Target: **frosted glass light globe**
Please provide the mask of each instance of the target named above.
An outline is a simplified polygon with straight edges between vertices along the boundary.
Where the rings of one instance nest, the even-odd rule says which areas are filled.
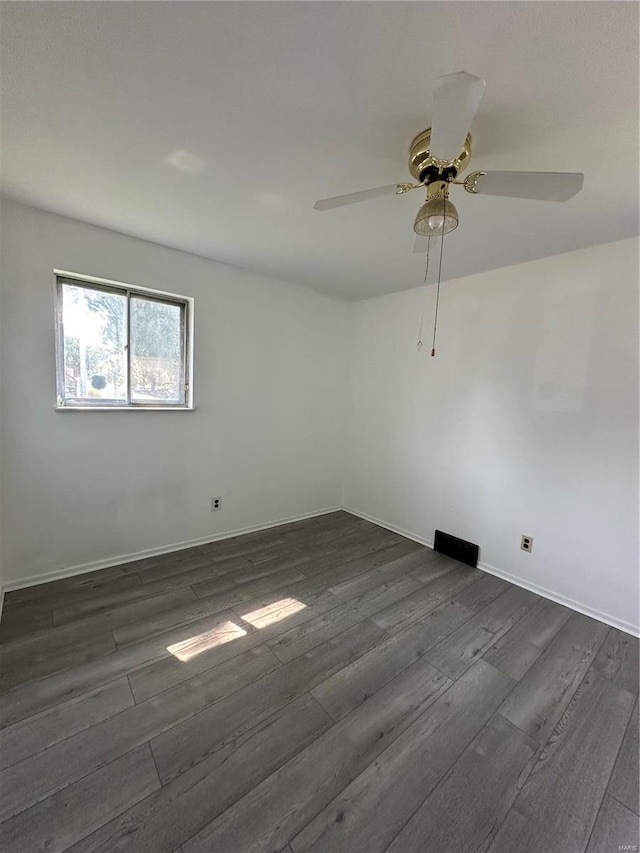
[[[459,222],[458,212],[452,202],[447,199],[439,198],[433,198],[421,206],[414,223],[414,230],[419,236],[437,237],[455,230]]]

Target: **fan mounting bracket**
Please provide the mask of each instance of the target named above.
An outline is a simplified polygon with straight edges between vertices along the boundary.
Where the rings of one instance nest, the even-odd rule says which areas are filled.
[[[423,184],[429,185],[435,181],[453,181],[457,175],[468,167],[471,157],[471,134],[467,135],[463,151],[454,159],[449,161],[439,160],[431,157],[430,151],[431,127],[416,136],[410,145],[408,168],[413,178]]]

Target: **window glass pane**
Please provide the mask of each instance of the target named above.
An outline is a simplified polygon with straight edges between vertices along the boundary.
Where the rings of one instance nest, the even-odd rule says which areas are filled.
[[[68,284],[62,284],[62,318],[64,334],[64,395],[66,400],[73,399],[97,403],[101,400],[126,402],[126,295]]]
[[[184,403],[183,330],[183,306],[132,296],[130,302],[131,370],[131,400],[140,403]]]

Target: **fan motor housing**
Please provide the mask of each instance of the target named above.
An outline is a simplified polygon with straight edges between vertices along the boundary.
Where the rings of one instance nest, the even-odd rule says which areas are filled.
[[[428,128],[416,136],[412,142],[410,148],[408,165],[410,174],[419,182],[429,185],[435,181],[449,181],[455,179],[457,175],[468,167],[471,157],[471,134],[467,135],[463,150],[458,157],[450,161],[437,160],[431,157],[430,150],[431,128]]]

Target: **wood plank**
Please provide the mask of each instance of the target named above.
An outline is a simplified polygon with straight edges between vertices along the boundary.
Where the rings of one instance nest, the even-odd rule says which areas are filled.
[[[140,579],[125,564],[91,572],[71,576],[7,592],[5,596],[4,606],[9,607],[28,605],[35,607],[42,605],[47,600],[62,600],[65,595],[73,595],[83,590],[93,590],[97,591],[117,588],[123,585],[140,585]]]
[[[535,759],[537,743],[496,713],[442,779],[439,785],[418,809],[387,849],[388,853],[425,853],[425,839],[428,839],[428,849],[439,852],[485,850],[492,838],[496,827],[502,823]]]
[[[251,544],[255,542],[286,538],[286,534],[297,529],[301,534],[313,532],[320,529],[328,529],[346,523],[346,518],[340,519],[332,518],[331,514],[321,515],[282,524],[277,524],[247,533],[240,533],[224,539],[202,545],[203,550],[208,549],[213,546],[240,544],[246,542]]]
[[[501,579],[491,575],[486,574],[474,583],[465,587],[452,597],[461,604],[476,612],[480,611],[505,591],[512,585]]]
[[[424,713],[409,727],[304,828],[290,843],[295,853],[305,850],[358,853],[381,853],[388,845],[493,714],[504,697],[513,686],[514,681],[480,660],[459,679]],[[250,848],[252,852],[263,848],[255,844]]]
[[[122,584],[140,585],[143,578],[150,580],[153,576],[152,572],[147,575],[147,570],[165,566],[171,575],[176,574],[181,563],[196,562],[200,559],[206,559],[213,572],[225,572],[225,566],[215,565],[238,559],[228,552],[241,550],[247,544],[249,553],[256,553],[267,548],[274,538],[282,539],[283,532],[296,526],[303,527],[306,522],[295,522],[288,525],[217,541],[206,545],[187,548],[133,561],[84,574],[63,578],[46,583],[8,592],[5,597],[5,608],[9,609],[22,603],[32,606],[42,598],[64,603],[65,596],[84,590],[109,589],[104,585],[111,584],[112,588],[122,588]],[[350,515],[353,527],[361,521]],[[325,523],[318,517],[313,520],[317,526]],[[247,561],[241,560],[238,565],[244,565]],[[164,577],[160,570],[157,577]],[[136,576],[139,571],[142,577]]]
[[[129,561],[121,566],[123,570],[135,573],[146,570],[147,568],[189,561],[204,556],[200,546],[189,547],[166,552],[135,560]]]
[[[450,557],[443,555],[436,551],[431,550],[431,558],[413,571],[412,575],[422,583],[430,583],[436,580],[443,575],[454,569],[457,575],[465,573],[469,583],[482,578],[485,574],[480,570],[471,568]]]
[[[152,614],[135,622],[125,624],[113,630],[113,635],[116,645],[120,648],[164,633],[180,626],[186,626],[190,623],[196,622],[208,616],[214,616],[218,613],[229,610],[229,606],[221,599],[211,600],[201,600],[194,596],[186,602],[167,611]],[[234,589],[232,583],[230,588]]]
[[[236,604],[232,607],[243,618],[256,610],[269,606],[286,599],[294,599],[308,605],[319,595],[331,596],[335,607],[342,603],[340,599],[328,592],[326,583],[319,576],[299,580]],[[331,574],[337,573],[343,578],[353,571],[348,564],[336,568]]]
[[[634,697],[607,681],[592,669],[587,674],[569,703],[507,817],[498,831],[490,848],[491,853],[549,853],[562,850],[585,850],[633,707]]]
[[[170,611],[153,616],[135,623],[129,623],[113,631],[113,635],[117,645],[121,647],[164,632],[176,626],[193,622],[205,616],[228,609],[253,597],[261,592],[274,589],[304,578],[301,574],[294,570],[285,570],[242,584],[238,584],[225,580],[206,582],[195,585],[198,598]],[[212,593],[214,583],[218,592]]]
[[[224,577],[228,577],[236,583],[243,583],[288,569],[295,568],[304,575],[304,565],[312,560],[313,554],[303,549],[297,550],[289,547],[278,553],[266,555],[261,554],[255,555],[261,559],[250,559],[246,568],[225,574]]]
[[[264,555],[288,549],[296,549],[300,547],[305,547],[304,543],[306,538],[305,533],[300,533],[299,542],[292,542],[280,528],[271,528],[273,529],[246,534],[200,546],[203,553],[215,562],[226,560],[233,557],[242,557],[250,561],[262,559]],[[314,531],[305,531],[312,536]]]
[[[147,639],[94,661],[41,678],[38,683],[27,683],[6,694],[0,707],[0,726],[10,725],[88,691],[103,683],[133,672],[153,662],[171,657],[165,647],[195,634],[206,631],[219,617],[215,615],[204,617],[186,626],[179,626],[155,638]],[[324,590],[322,581],[311,581],[297,582],[294,595],[315,595]],[[338,567],[331,573],[334,579],[343,579],[351,574],[351,570]],[[228,618],[235,618],[233,614]],[[303,589],[308,584],[309,588]]]
[[[387,561],[372,567],[366,566],[370,570],[363,572],[358,572],[344,580],[328,587],[331,592],[341,598],[348,600],[363,594],[381,584],[404,577],[410,572],[428,563],[432,558],[433,552],[426,548],[420,548],[412,550],[407,553],[400,553],[398,544],[377,553],[379,557],[389,557]]]
[[[363,522],[364,520],[345,510],[337,509],[330,512],[317,515],[297,521],[288,522],[284,524],[278,525],[277,529],[282,535],[295,530],[307,530],[330,529],[339,525],[352,524],[359,522]]]
[[[248,553],[245,557],[250,563],[256,565],[262,562],[281,559],[285,559],[290,555],[301,557],[305,560],[310,560],[317,556],[335,551],[336,547],[333,543],[329,542],[313,544],[314,533],[308,531],[300,532],[299,538],[294,541],[285,535],[267,546]]]
[[[616,799],[626,807],[637,814],[640,814],[639,775],[640,777],[639,760],[640,755],[638,703],[637,701],[627,728],[608,786],[608,792]]]
[[[392,603],[407,596],[420,587],[420,583],[411,578],[404,578],[397,581],[381,585],[348,602],[337,606],[318,617],[292,629],[266,642],[279,659],[286,663],[375,613]]]
[[[176,845],[188,839],[329,728],[331,719],[310,696],[304,695],[279,711],[261,724],[220,749],[208,758],[106,824],[72,848],[72,853],[170,853]]]
[[[523,589],[512,586],[441,642],[428,653],[428,659],[439,669],[454,678],[458,677],[513,625],[536,603],[538,597]],[[424,590],[430,589],[429,584]]]
[[[0,706],[0,728],[6,727],[89,691],[100,685],[126,675],[154,661],[172,657],[167,646],[181,642],[195,635],[213,630],[222,622],[235,619],[236,615],[232,610],[213,614],[195,622],[179,626],[165,633],[126,647],[100,658],[22,685],[3,696]],[[240,644],[245,638],[219,647],[217,653],[221,659],[227,659],[238,653]]]
[[[231,740],[253,727],[285,705],[376,645],[385,635],[379,628],[367,622],[362,622],[274,671],[225,700],[205,710],[152,741],[152,748],[160,776],[163,783],[185,771]]]
[[[249,853],[278,850],[348,783],[350,779],[365,767],[434,702],[450,682],[423,660],[416,662],[374,697],[336,725],[301,752],[183,845],[184,853],[202,853],[214,850]]]
[[[278,536],[285,539],[285,543],[294,548],[300,543],[307,547],[313,548],[317,544],[323,544],[323,540],[318,541],[318,536],[324,536],[327,541],[333,538],[353,533],[362,528],[362,524],[357,524],[355,519],[342,518],[344,519],[330,521],[326,515],[321,522],[319,519],[310,520],[306,523],[294,522],[279,526],[273,530],[278,532]]]
[[[58,654],[57,649],[80,647],[86,649],[93,645],[93,641],[96,636],[107,636],[107,642],[98,654],[87,656],[90,661],[114,651],[115,647],[108,639],[113,629],[157,614],[170,612],[173,608],[185,603],[198,601],[189,587],[139,600],[103,611],[99,614],[35,634],[22,644],[21,649],[17,656],[18,660],[26,654],[30,660],[39,660],[52,659],[55,665],[66,659]],[[53,666],[46,668],[52,672],[65,667]],[[41,674],[47,674],[43,664],[40,668]],[[22,672],[28,673],[28,668]]]
[[[360,533],[350,537],[345,537],[345,541],[338,551],[324,556],[305,565],[304,573],[308,575],[315,575],[323,573],[327,569],[333,568],[338,564],[348,562],[369,555],[374,555],[377,551],[381,551],[394,544],[402,544],[405,549],[411,547],[397,535],[387,531],[381,531],[374,534],[366,533]],[[422,547],[417,543],[413,543],[416,549]]]
[[[355,578],[363,579],[372,570],[386,565],[397,558],[411,553],[416,550],[412,547],[417,543],[410,543],[411,549],[403,543],[375,551],[357,558],[344,561],[339,552],[333,555],[333,565],[327,565],[322,572],[310,573],[305,582],[299,582],[300,588],[314,591],[331,589],[333,585],[337,585]],[[357,592],[353,594],[340,596],[344,601],[361,593]],[[306,567],[301,567],[302,574],[306,574]],[[366,592],[370,586],[365,588],[360,592]],[[377,582],[371,586],[378,586]]]
[[[29,637],[35,632],[53,628],[53,613],[51,609],[41,610],[34,610],[30,607],[15,607],[3,607],[0,625],[0,646],[13,640]]]
[[[200,553],[188,559],[180,559],[173,561],[167,561],[138,570],[137,574],[143,584],[153,583],[162,580],[176,579],[188,583],[194,582],[192,574],[199,578],[200,574],[211,577],[221,576],[239,570],[246,568],[251,564],[243,557],[231,557],[227,560],[214,562],[205,554]]]
[[[613,853],[611,851],[638,850],[640,846],[640,837],[638,816],[609,796],[605,796],[593,830],[586,853]]]
[[[608,630],[607,626],[581,614],[574,613],[521,680],[500,709],[500,713],[540,743],[546,743],[594,658]]]
[[[103,722],[77,734],[1,772],[0,785],[4,793],[0,806],[0,820],[5,819],[31,806],[85,775],[112,761],[148,740],[196,714],[258,678],[278,665],[277,658],[264,646],[260,646],[144,702],[129,708]]]
[[[226,559],[231,556],[245,556],[285,542],[284,534],[276,527],[251,533],[239,535],[199,545],[201,551],[215,561],[216,560]]]
[[[172,655],[167,656],[133,672],[129,676],[130,685],[137,703],[144,700],[215,666],[224,660],[279,635],[291,626],[305,622],[337,606],[338,602],[330,593],[320,592],[310,596],[305,596],[305,609],[288,614],[284,620],[252,631],[250,624],[245,622],[242,615],[268,605],[251,603],[240,607],[240,612],[234,611],[227,612],[220,622],[230,620],[249,631],[246,637],[241,637],[228,646],[205,649],[198,655],[187,661],[182,661]]]
[[[116,648],[111,633],[108,629],[87,634],[82,630],[82,642],[71,643],[66,635],[58,642],[49,639],[48,633],[42,638],[36,638],[18,643],[11,643],[0,648],[0,693],[6,693],[25,683],[106,656]]]
[[[484,653],[483,658],[495,667],[516,680],[520,680],[572,615],[573,611],[547,599],[540,599],[524,616]]]
[[[363,535],[367,535],[363,525],[349,524],[340,524],[332,527],[325,525],[298,529],[282,533],[266,548],[255,549],[246,554],[246,558],[252,562],[260,562],[266,559],[274,559],[291,554],[306,554],[306,559],[311,560],[324,554],[329,554],[334,552],[345,545],[352,544],[359,540]],[[373,534],[377,528],[372,526],[369,536]]]
[[[98,632],[108,632],[117,627],[170,609],[186,602],[198,600],[189,586],[185,588],[141,599],[103,611],[97,615],[91,615],[84,619],[59,626],[47,628],[33,633],[28,637],[3,646],[0,653],[11,654],[11,649],[29,650],[29,656],[43,649],[49,652],[67,645],[75,645],[93,637]]]
[[[173,658],[168,650],[169,646],[216,629],[222,622],[238,620],[238,611],[217,611],[196,621],[177,626],[164,633],[122,648],[115,652],[90,662],[23,685],[6,694],[0,704],[0,727],[10,725],[71,698],[82,694],[103,683],[133,672],[154,662]],[[247,636],[217,648],[210,653],[219,663],[253,646],[267,638],[258,639]],[[317,588],[323,585],[304,580],[287,587],[287,594],[301,595],[310,610],[319,605],[319,592],[308,594],[299,588],[311,583]],[[276,592],[251,601],[247,610],[239,604],[236,609],[243,614],[280,598],[281,594]],[[339,602],[325,590],[322,595],[325,599],[324,606],[334,606]],[[296,614],[288,619],[288,624],[294,624],[298,616]],[[276,627],[268,636],[274,636],[282,630]],[[248,630],[252,627],[248,624],[242,626]],[[215,664],[207,663],[206,670]],[[264,634],[271,629],[263,629]]]
[[[117,607],[158,594],[168,592],[167,585],[162,581],[152,583],[135,585],[96,595],[83,595],[81,599],[68,600],[62,605],[54,607],[54,625],[62,625],[86,618],[93,615],[97,615]]]
[[[375,525],[362,519],[351,516],[332,523],[325,522],[312,528],[306,528],[296,525],[284,533],[285,537],[289,541],[296,544],[301,543],[306,547],[333,541],[351,533],[366,530],[373,532],[379,528]]]
[[[270,574],[255,581],[240,585],[234,584],[232,589],[222,585],[228,583],[228,579],[215,579],[211,581],[196,584],[192,587],[199,598],[215,597],[216,601],[223,602],[222,606],[228,607],[257,596],[265,592],[305,578],[300,572],[294,569],[288,569]]]
[[[423,656],[427,650],[471,616],[472,612],[456,602],[445,602],[422,621],[393,636],[324,681],[311,691],[313,695],[335,720],[340,720],[364,702],[371,699],[374,694],[398,674]]]
[[[386,541],[389,545],[395,542],[406,541],[404,537],[388,529],[375,524],[365,522],[365,523],[348,531],[346,535],[341,537],[339,547],[341,551],[344,548],[359,543],[368,542],[373,543],[377,546],[382,541]]]
[[[117,597],[113,603],[118,605],[121,594],[126,601],[128,596],[142,595],[140,576],[134,573],[126,573],[119,577],[106,579],[92,579],[93,572],[76,578],[77,584],[70,585],[72,578],[62,579],[66,583],[59,582],[60,586],[57,590],[52,589],[48,590],[48,594],[31,603],[32,608],[45,607],[54,609],[61,606],[103,599],[113,595]],[[58,581],[45,586],[52,587]]]
[[[324,533],[328,535],[340,535],[344,533],[354,531],[364,526],[373,526],[368,522],[346,513],[340,514],[336,512],[299,521],[290,522],[280,525],[276,528],[279,534],[295,544],[298,540]]]
[[[312,544],[312,537],[308,536],[298,542],[294,542],[290,539],[267,550],[261,550],[249,555],[247,559],[251,565],[258,566],[265,563],[282,561],[286,563],[297,564],[309,563],[328,555],[337,553],[340,549],[339,540],[335,542],[327,542]]]
[[[209,568],[211,577],[224,575],[251,565],[250,560],[257,556],[273,554],[283,544],[282,534],[277,534],[272,530],[265,530],[254,533],[222,540],[198,547],[196,552],[186,558],[179,556],[182,552],[167,555],[159,561],[152,559],[135,567],[143,583],[152,581],[205,567]],[[240,553],[246,550],[246,554]]]
[[[152,584],[155,591],[167,591],[188,586],[194,584],[217,579],[226,581],[231,585],[234,573],[250,569],[251,563],[243,558],[235,558],[227,562],[213,564],[208,560],[196,566],[181,563],[176,566],[163,567],[157,578],[149,569],[147,573],[140,573],[143,584],[148,586]]]
[[[85,602],[111,595],[117,595],[123,597],[124,601],[116,601],[113,606],[117,606],[121,603],[127,603],[128,597],[135,601],[137,597],[147,597],[141,590],[142,585],[138,576],[132,573],[123,576],[119,579],[110,579],[101,583],[95,582],[89,584],[86,580],[82,587],[67,589],[60,589],[56,592],[52,591],[46,595],[41,592],[39,597],[3,608],[3,613],[10,612],[12,620],[23,618],[27,615],[33,619],[44,614],[49,615],[53,626],[55,623],[53,615],[54,608],[73,602]],[[41,585],[43,587],[53,586],[53,583]],[[79,576],[85,578],[90,578],[91,574]],[[152,589],[149,595],[154,594]]]
[[[125,625],[138,622],[154,615],[168,612],[181,605],[195,601],[196,597],[191,588],[187,586],[178,589],[153,595],[116,607],[103,610],[97,615],[63,626],[57,630],[61,632],[68,627],[70,634],[76,626],[79,633],[84,627],[89,631],[95,631],[99,629],[106,629],[113,630]]]
[[[412,572],[412,576],[421,581],[428,593],[441,600],[450,598],[469,585],[482,578],[483,573],[477,569],[473,569],[447,557],[440,558]]]
[[[14,817],[2,825],[2,853],[23,853],[40,850],[49,853],[61,853],[93,830],[158,789],[160,785],[149,747],[145,745],[100,769]]]
[[[59,705],[55,708],[10,727],[0,731],[0,770],[9,767],[81,731],[85,730],[133,705],[134,700],[126,678],[121,678],[79,698]]]
[[[342,540],[349,536],[366,531],[373,533],[377,530],[376,526],[360,520],[360,523],[346,524],[329,529],[319,528],[314,531],[292,531],[284,535],[288,542],[295,547],[313,550],[327,546],[332,549],[340,549]]]
[[[474,578],[469,569],[451,569],[444,574],[434,575],[432,582],[424,585],[422,589],[382,610],[373,617],[373,621],[382,628],[391,633],[402,631],[415,623],[424,619],[446,599],[458,590],[473,582]]]
[[[615,628],[611,628],[594,661],[594,667],[601,675],[620,687],[637,695],[639,691],[639,675],[640,671],[639,652],[640,640]]]

